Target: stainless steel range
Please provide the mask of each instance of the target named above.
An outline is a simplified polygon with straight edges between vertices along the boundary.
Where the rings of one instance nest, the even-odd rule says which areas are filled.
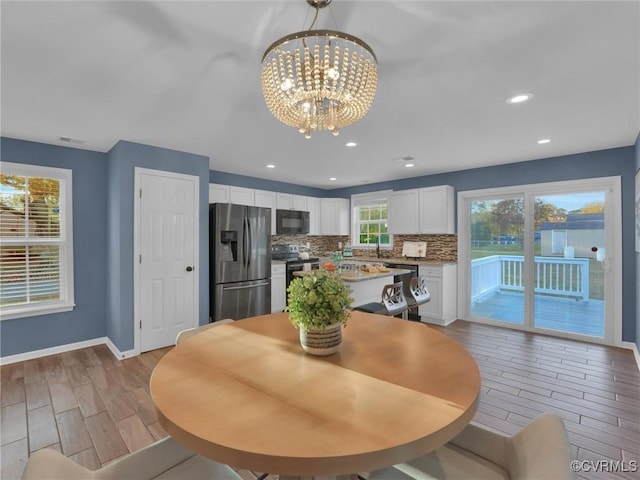
[[[286,244],[282,245],[272,245],[271,250],[272,256],[272,260],[280,260],[286,262],[286,284],[287,288],[292,280],[296,277],[292,274],[297,271],[302,271],[306,269],[319,269],[320,262],[318,257],[308,257],[300,252],[298,245],[290,244]]]

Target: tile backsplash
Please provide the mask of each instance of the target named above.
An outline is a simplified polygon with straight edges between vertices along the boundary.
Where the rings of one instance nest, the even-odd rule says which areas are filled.
[[[426,260],[443,261],[457,261],[457,234],[427,234],[423,235],[393,235],[393,250],[381,250],[380,258],[396,258],[402,256],[402,245],[404,241],[427,241],[427,253]],[[297,244],[302,249],[308,241],[310,245],[310,254],[317,256],[329,256],[338,249],[338,242],[342,242],[343,246],[351,238],[347,236],[322,236],[300,235],[272,235],[272,244]],[[353,257],[364,256],[376,256],[375,245],[368,249],[353,249]]]

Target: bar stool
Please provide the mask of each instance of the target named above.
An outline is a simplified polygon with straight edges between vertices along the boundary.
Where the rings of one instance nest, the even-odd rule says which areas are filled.
[[[408,319],[408,306],[406,298],[403,292],[403,283],[402,281],[391,284],[385,285],[382,292],[382,303],[374,302],[369,303],[353,308],[356,310],[365,312],[391,316],[395,316],[401,313],[403,319]]]
[[[410,284],[410,289],[411,297],[408,301],[408,309],[411,310],[415,309],[417,310],[419,306],[430,301],[431,297],[426,285],[426,276],[422,275],[411,278]]]

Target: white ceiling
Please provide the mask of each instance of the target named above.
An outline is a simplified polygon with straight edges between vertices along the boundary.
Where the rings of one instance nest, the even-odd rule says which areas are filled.
[[[120,139],[209,156],[211,169],[323,188],[333,188],[630,145],[634,143],[640,129],[640,1],[336,1],[320,12],[317,28],[338,29],[360,37],[375,50],[379,63],[379,86],[373,106],[363,121],[343,129],[339,137],[317,131],[310,140],[276,120],[263,102],[259,77],[263,49],[283,35],[308,28],[312,14],[305,0],[243,1],[38,2],[2,0],[1,135],[60,145],[59,135],[81,140],[80,148],[107,152]],[[509,105],[504,100],[518,92],[533,92],[534,98],[525,104]],[[392,159],[413,156],[416,167],[408,169]],[[539,146],[536,140],[549,137],[552,142]],[[353,149],[344,146],[351,139],[359,144]],[[265,169],[266,163],[275,163],[276,169]]]

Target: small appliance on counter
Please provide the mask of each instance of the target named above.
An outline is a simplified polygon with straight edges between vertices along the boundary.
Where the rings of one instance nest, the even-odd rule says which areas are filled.
[[[408,241],[404,241],[402,249],[402,256],[412,258],[422,258],[426,257],[427,242],[423,241],[414,242]]]

